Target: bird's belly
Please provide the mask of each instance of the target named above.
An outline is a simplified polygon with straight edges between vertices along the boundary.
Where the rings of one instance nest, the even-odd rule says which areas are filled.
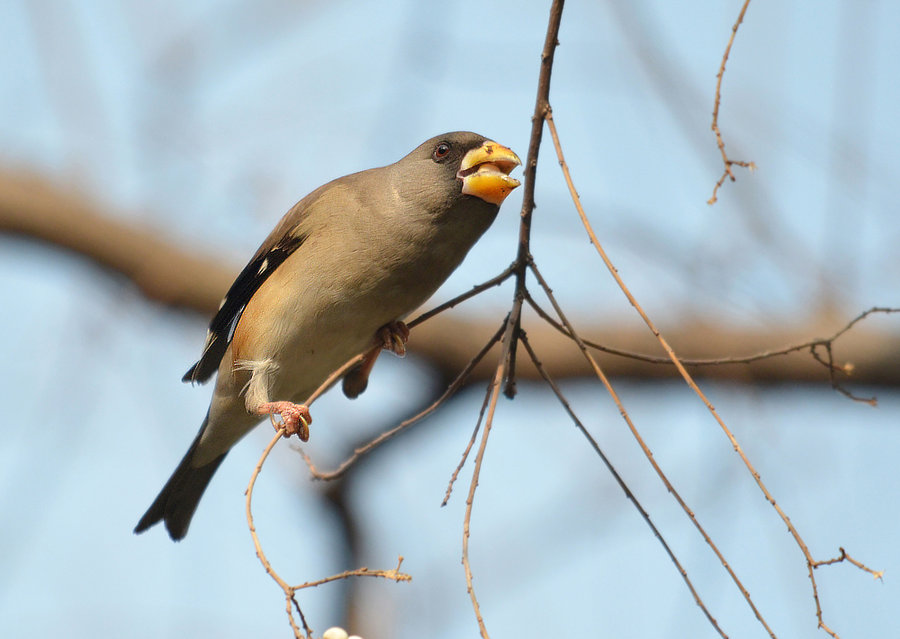
[[[305,401],[328,376],[350,359],[372,345],[377,330],[383,323],[360,321],[352,323],[333,321],[329,322],[323,317],[317,327],[294,334],[272,358],[278,367],[270,388],[272,400],[287,400],[299,403]]]
[[[303,402],[333,372],[351,358],[369,348],[373,343],[379,328],[405,314],[410,309],[400,308],[383,289],[379,295],[371,291],[327,287],[314,290],[309,287],[282,299],[277,317],[270,327],[270,334],[265,346],[253,359],[258,360],[271,359],[278,367],[269,384],[271,399]]]

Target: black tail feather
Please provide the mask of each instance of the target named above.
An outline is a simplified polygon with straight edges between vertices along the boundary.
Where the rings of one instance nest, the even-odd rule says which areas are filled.
[[[171,538],[176,541],[181,540],[187,533],[192,517],[205,490],[217,469],[227,454],[225,453],[202,467],[192,467],[191,462],[206,425],[205,419],[203,426],[189,449],[153,503],[137,524],[134,533],[139,534],[163,520]]]

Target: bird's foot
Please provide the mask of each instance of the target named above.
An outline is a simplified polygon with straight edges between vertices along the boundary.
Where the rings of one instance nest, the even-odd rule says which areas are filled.
[[[365,353],[361,362],[345,374],[342,386],[344,394],[349,398],[353,399],[359,395],[367,388],[368,378],[381,351],[387,350],[401,357],[405,357],[410,330],[401,320],[384,325],[376,333],[373,347]]]
[[[408,342],[410,331],[404,322],[400,321],[396,321],[385,325],[378,330],[375,337],[381,342],[382,349],[390,351],[400,357],[406,356],[406,343]]]
[[[280,426],[272,420],[277,430],[283,427],[285,439],[297,434],[301,441],[307,442],[309,438],[309,425],[312,421],[308,407],[302,404],[296,404],[286,401],[278,401],[261,404],[255,412],[260,415],[280,415],[282,419],[282,425]]]

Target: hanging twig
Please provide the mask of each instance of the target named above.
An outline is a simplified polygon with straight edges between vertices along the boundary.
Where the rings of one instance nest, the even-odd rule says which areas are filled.
[[[535,276],[554,308],[560,320],[573,337],[580,350],[609,394],[645,456],[666,488],[689,518],[708,545],[722,564],[743,596],[760,623],[773,639],[777,638],[756,607],[749,593],[708,533],[695,516],[694,512],[686,503],[659,465],[650,449],[637,429],[608,378],[569,322],[546,282],[533,262],[529,265]]]
[[[815,562],[805,542],[792,522],[771,494],[758,472],[748,458],[733,434],[712,404],[696,383],[660,332],[626,286],[596,236],[584,210],[564,158],[552,114],[548,113],[547,121],[560,163],[573,203],[592,244],[623,293],[656,338],[686,383],[702,401],[725,435],[751,475],[766,499],[776,511],[790,532],[805,558],[816,604],[819,626],[837,639],[839,638],[823,621],[817,593],[817,586],[813,571]],[[582,341],[576,340],[584,352],[589,356]],[[761,616],[757,612],[757,618],[768,628]],[[748,604],[755,609],[747,594],[745,594]],[[570,325],[565,325],[575,338],[574,332]],[[559,315],[561,311],[555,303],[553,304]],[[531,268],[538,275],[533,263]],[[849,330],[852,323],[844,330]],[[560,319],[565,320],[561,314]]]
[[[575,413],[559,387],[546,370],[529,343],[524,330],[520,335],[520,339],[542,378],[546,381],[572,421],[604,463],[611,474],[626,496],[632,503],[658,540],[684,580],[696,603],[701,609],[714,629],[725,639],[728,637],[720,627],[697,592],[687,573],[668,544],[647,513],[603,451]]]
[[[716,142],[721,154],[724,166],[724,171],[714,187],[712,195],[707,203],[712,206],[717,200],[717,193],[727,177],[733,182],[736,180],[732,170],[732,166],[739,166],[747,168],[752,171],[757,167],[752,162],[733,160],[726,154],[725,145],[718,123],[719,111],[721,100],[721,88],[726,64],[737,32],[748,8],[750,0],[745,0],[738,17],[732,28],[732,32],[722,58],[719,70],[717,74],[717,80],[712,123],[711,127],[716,137]]]

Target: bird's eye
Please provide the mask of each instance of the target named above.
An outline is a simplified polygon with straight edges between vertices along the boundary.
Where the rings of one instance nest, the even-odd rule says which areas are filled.
[[[437,145],[433,153],[433,159],[436,161],[440,161],[447,157],[451,149],[450,145],[446,142],[442,142]]]

